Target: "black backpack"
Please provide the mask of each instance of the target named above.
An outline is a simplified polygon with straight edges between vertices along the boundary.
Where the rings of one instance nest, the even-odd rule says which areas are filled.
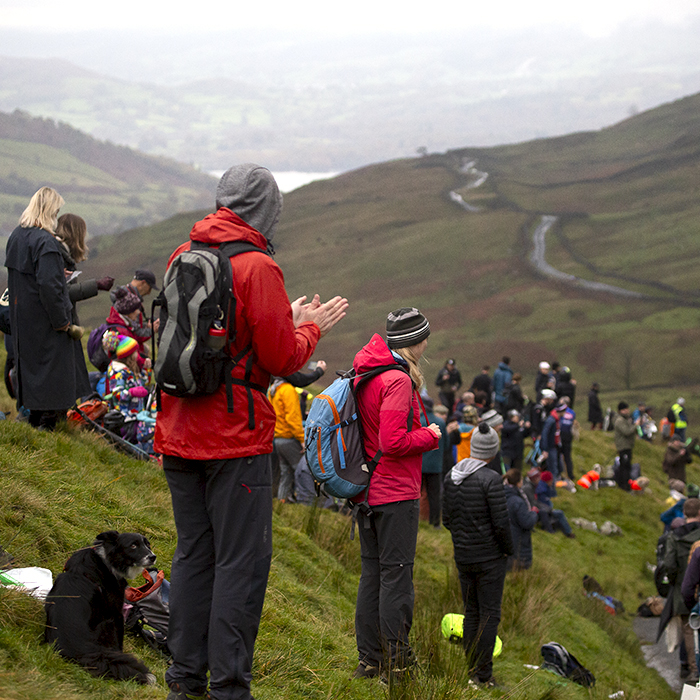
[[[570,679],[577,683],[586,687],[592,687],[595,683],[595,678],[591,672],[587,669],[569,652],[561,645],[555,642],[551,642],[541,647],[541,653],[543,657],[541,668],[555,673],[559,675]]]
[[[156,384],[160,390],[177,397],[184,397],[213,394],[223,382],[227,386],[228,411],[233,412],[232,383],[246,386],[249,397],[249,425],[254,428],[251,387],[263,392],[267,390],[249,382],[253,361],[252,347],[248,345],[233,358],[227,353],[227,344],[235,340],[236,299],[233,293],[233,281],[229,258],[247,252],[268,253],[251,243],[243,241],[234,241],[221,244],[218,248],[193,240],[190,249],[182,252],[173,260],[164,278],[163,289],[152,305],[152,320],[155,316],[155,307],[160,307],[157,357],[154,370]],[[231,378],[231,371],[247,355],[245,380]]]
[[[134,636],[141,639],[154,649],[167,657],[171,656],[167,643],[169,623],[169,597],[170,583],[164,576],[163,571],[153,568],[142,571],[147,583],[137,588],[128,586],[125,591],[125,602],[129,605],[125,621],[125,629]]]
[[[0,331],[7,335],[11,335],[10,318],[9,293],[9,288],[6,288],[2,295],[0,297]]]

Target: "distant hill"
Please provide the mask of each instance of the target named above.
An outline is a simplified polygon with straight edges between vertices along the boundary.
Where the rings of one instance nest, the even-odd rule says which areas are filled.
[[[311,33],[239,30],[227,33],[227,41],[212,41],[211,35],[188,31],[186,35],[120,32],[41,35],[41,41],[29,34],[0,28],[0,66],[0,110],[24,109],[34,114],[67,122],[91,135],[212,170],[223,170],[235,162],[258,161],[275,170],[342,172],[366,164],[415,155],[418,148],[441,152],[458,144],[489,146],[603,127],[638,112],[700,90],[700,17],[690,18],[682,23],[626,23],[609,36],[594,38],[572,28],[545,27],[498,31],[478,28],[465,32],[451,31],[447,16],[442,33],[422,32],[408,39],[399,33],[346,36],[343,40]]]
[[[352,302],[348,318],[322,341],[318,351],[335,368],[348,367],[357,348],[383,327],[388,310],[414,304],[426,313],[431,323],[429,387],[446,356],[456,356],[467,383],[483,363],[494,366],[504,353],[513,357],[513,366],[526,376],[526,392],[539,360],[557,360],[572,367],[584,394],[590,381],[597,380],[607,389],[649,390],[652,386],[700,385],[700,369],[693,359],[700,341],[697,270],[700,259],[700,197],[700,94],[641,114],[601,131],[489,149],[465,149],[371,166],[302,188],[288,195],[275,243],[291,297],[318,292],[324,297],[342,293]],[[191,224],[206,212],[196,212],[100,241],[96,256],[85,265],[86,272],[110,273],[125,280],[143,259],[161,276],[169,253],[187,237]],[[545,237],[547,263],[563,273],[639,294],[638,298],[592,292],[572,282],[543,275],[530,263],[534,232],[543,214],[558,218]],[[96,321],[106,313],[104,299],[84,303],[83,319]]]
[[[31,195],[43,184],[57,188],[67,202],[63,210],[84,216],[93,235],[112,233],[160,220],[176,212],[209,205],[215,183],[211,177],[183,164],[161,157],[148,156],[126,147],[98,140],[66,124],[32,116],[18,110],[10,114],[0,113],[0,235],[8,235],[14,228]]]

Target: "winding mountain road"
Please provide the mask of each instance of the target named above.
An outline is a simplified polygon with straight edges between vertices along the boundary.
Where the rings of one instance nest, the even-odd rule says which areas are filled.
[[[545,258],[546,246],[545,237],[550,228],[558,221],[558,217],[553,215],[543,215],[533,233],[533,249],[529,255],[529,259],[534,268],[542,274],[548,277],[576,287],[583,288],[591,291],[608,293],[623,297],[639,299],[648,298],[647,295],[604,283],[586,280],[558,270],[547,263]]]
[[[558,270],[546,262],[546,234],[559,219],[556,215],[542,215],[532,235],[533,248],[528,257],[529,262],[537,272],[549,278],[570,286],[597,292],[605,293],[632,299],[645,299],[652,298],[647,295],[605,283],[587,280]],[[459,174],[466,175],[469,179],[465,186],[468,189],[474,189],[482,185],[488,179],[488,173],[476,169],[477,160],[465,158],[459,169]],[[475,213],[482,212],[482,208],[469,203],[455,190],[449,192],[450,199],[468,212]]]

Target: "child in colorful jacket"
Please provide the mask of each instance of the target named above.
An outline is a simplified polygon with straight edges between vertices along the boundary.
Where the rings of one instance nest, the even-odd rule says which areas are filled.
[[[109,400],[112,408],[117,409],[125,419],[126,424],[122,430],[122,436],[148,453],[153,454],[154,421],[144,413],[150,414],[152,406],[148,400],[149,392],[147,386],[150,382],[150,370],[140,370],[138,364],[138,342],[131,337],[116,334],[116,340],[112,334],[103,341],[106,351],[110,353],[112,346],[116,344],[116,348],[112,352],[114,358],[110,363],[107,371],[106,392],[105,398]]]

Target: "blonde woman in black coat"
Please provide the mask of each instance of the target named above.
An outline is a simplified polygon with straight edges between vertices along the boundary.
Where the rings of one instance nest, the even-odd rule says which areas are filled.
[[[17,371],[18,387],[18,406],[30,410],[29,421],[32,426],[53,429],[57,420],[79,397],[89,394],[90,388],[85,366],[79,367],[76,361],[76,340],[70,334],[74,329],[71,323],[72,306],[69,296],[59,244],[54,235],[58,212],[65,200],[50,187],[43,187],[35,193],[20,219],[19,224],[8,240],[5,265],[8,269],[8,285],[10,301],[10,319]]]

